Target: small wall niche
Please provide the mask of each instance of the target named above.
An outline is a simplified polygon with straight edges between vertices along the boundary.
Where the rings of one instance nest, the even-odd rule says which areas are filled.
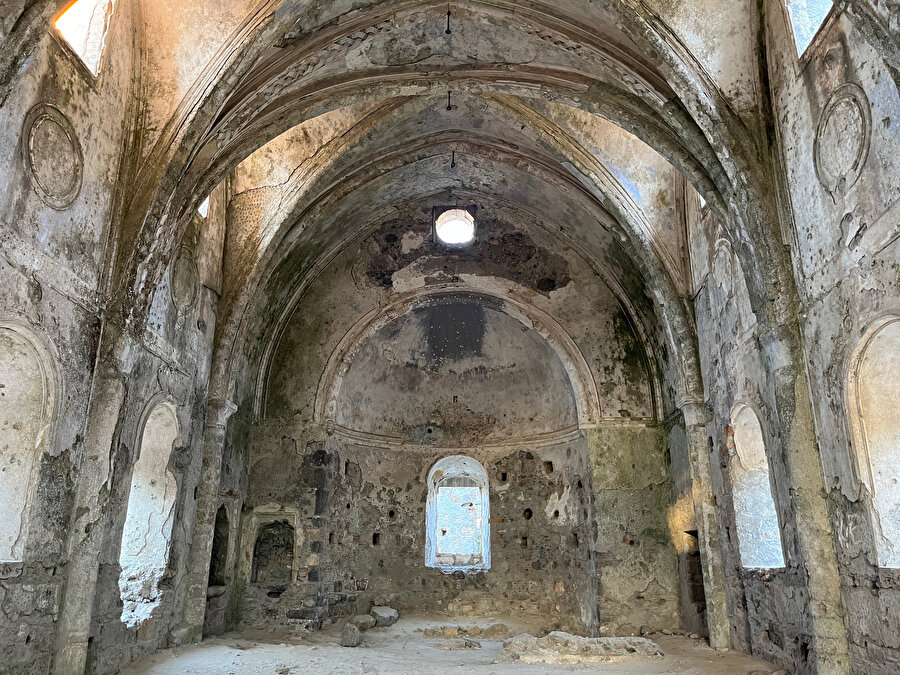
[[[221,505],[216,514],[214,530],[208,584],[210,586],[226,586],[226,570],[228,554],[229,530],[229,520],[225,506]]]
[[[259,527],[254,547],[251,577],[251,582],[266,585],[286,585],[292,582],[293,571],[294,529],[291,525],[285,522],[274,522]]]

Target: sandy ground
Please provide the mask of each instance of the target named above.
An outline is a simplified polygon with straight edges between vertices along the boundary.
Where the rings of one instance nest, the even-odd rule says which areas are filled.
[[[492,663],[503,642],[480,640],[483,649],[446,650],[439,647],[446,640],[423,638],[423,628],[454,623],[446,617],[403,617],[394,626],[364,631],[361,644],[355,648],[339,647],[340,630],[336,625],[301,637],[288,634],[244,632],[207,640],[197,645],[162,651],[124,671],[128,673],[162,675],[300,675],[308,673],[358,674],[499,673],[534,675],[552,672],[592,672],[643,675],[658,675],[670,673],[743,675],[775,672],[776,668],[768,663],[733,652],[718,652],[708,647],[704,641],[659,634],[651,636],[665,654],[663,658],[632,657],[620,662],[571,666]],[[492,619],[464,620],[459,625],[480,625],[485,627],[498,622],[506,623],[514,632],[536,632],[534,627],[513,619],[500,617]]]

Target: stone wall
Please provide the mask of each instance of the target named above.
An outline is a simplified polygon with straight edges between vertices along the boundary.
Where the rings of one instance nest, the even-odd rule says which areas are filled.
[[[50,422],[40,445],[24,503],[22,551],[15,561],[0,563],[0,659],[10,672],[47,673],[55,651],[59,617],[66,598],[66,578],[76,490],[84,455],[92,450],[85,446],[85,422],[89,413],[94,368],[103,327],[99,296],[109,261],[110,215],[116,207],[118,173],[130,106],[132,67],[130,36],[131,12],[125,4],[107,41],[118,57],[104,63],[103,86],[99,89],[76,57],[58,37],[45,30],[32,57],[20,66],[13,93],[0,99],[0,226],[2,245],[0,260],[0,323],[33,341],[44,355]],[[14,404],[4,411],[3,425],[16,425],[36,411],[22,409]]]
[[[581,632],[637,632],[642,626],[679,627],[679,567],[666,518],[671,497],[662,428],[655,423],[658,390],[632,323],[597,276],[576,257],[551,255],[547,235],[506,211],[481,214],[482,233],[470,249],[448,254],[432,242],[427,211],[412,210],[375,228],[367,237],[339,254],[305,292],[273,348],[265,390],[258,393],[263,418],[252,424],[244,410],[235,418],[233,448],[247,444],[249,481],[243,501],[240,552],[232,614],[246,625],[278,623],[314,626],[378,603],[451,615],[519,614],[547,617],[547,624]],[[482,462],[490,477],[492,568],[483,573],[447,575],[425,566],[425,476],[436,459],[458,452]],[[288,585],[252,583],[253,551],[258,527],[282,520],[296,529],[294,580]],[[512,306],[506,298],[528,297],[527,303]]]
[[[900,291],[900,254],[897,223],[900,210],[900,149],[897,112],[900,107],[900,94],[885,62],[847,15],[835,13],[801,59],[797,58],[786,21],[771,1],[768,48],[774,112],[789,192],[786,201],[785,243],[791,246],[795,277],[802,304],[801,320],[816,432],[840,572],[840,581],[854,672],[888,672],[899,668],[900,626],[889,618],[900,613],[900,578],[895,570],[877,567],[874,549],[871,498],[860,481],[853,454],[859,451],[859,442],[851,436],[852,395],[849,391],[854,351],[865,334],[882,319],[898,313],[897,298]],[[897,12],[885,7],[881,13]]]
[[[299,526],[294,575],[296,582],[289,585],[253,582],[246,564],[251,557],[257,526],[243,529],[241,579],[242,588],[241,621],[248,626],[280,624],[318,627],[327,621],[368,610],[372,604],[390,605],[403,612],[437,613],[452,616],[490,616],[517,615],[542,617],[548,626],[592,635],[597,628],[592,571],[591,517],[593,506],[586,444],[580,436],[546,446],[442,449],[413,446],[378,448],[355,444],[336,435],[297,454],[289,474],[295,487],[291,495],[280,495],[277,506],[262,501],[264,486],[251,486],[244,517],[257,522],[280,509],[297,514]],[[491,568],[483,572],[449,574],[425,566],[425,477],[436,460],[448,454],[465,454],[481,462],[489,475]]]

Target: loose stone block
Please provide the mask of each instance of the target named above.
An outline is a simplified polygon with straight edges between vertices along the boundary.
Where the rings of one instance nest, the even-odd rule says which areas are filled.
[[[348,622],[342,627],[340,645],[346,647],[355,647],[359,645],[360,641],[360,630],[357,626],[350,622]]]
[[[376,619],[370,615],[357,615],[352,619],[352,623],[361,631],[366,631],[376,626]]]
[[[376,606],[371,609],[370,615],[375,618],[376,626],[390,626],[397,622],[399,618],[399,613],[393,608],[382,606]]]

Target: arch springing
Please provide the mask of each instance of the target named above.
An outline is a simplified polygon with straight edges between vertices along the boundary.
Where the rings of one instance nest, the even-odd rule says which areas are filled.
[[[426,566],[438,568],[445,572],[486,570],[490,568],[489,490],[487,473],[478,461],[462,455],[454,455],[442,459],[435,463],[427,476],[428,493],[426,505]]]

